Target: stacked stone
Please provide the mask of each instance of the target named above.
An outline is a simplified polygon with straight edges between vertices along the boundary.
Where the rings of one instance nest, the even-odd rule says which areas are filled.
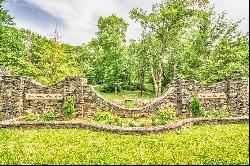
[[[23,107],[23,97],[24,83],[22,78],[21,77],[7,76],[1,76],[0,79],[0,120],[3,119],[8,119],[22,115],[23,113],[24,108]]]
[[[245,79],[230,79],[229,82],[230,88],[229,86],[228,92],[229,96],[228,97],[228,103],[230,106],[230,112],[232,116],[249,115],[249,80]]]
[[[206,98],[200,99],[203,110],[206,111],[217,110],[222,108],[225,106],[229,107],[232,116],[240,116],[249,114],[249,87],[249,81],[246,79],[226,79],[222,81],[212,85],[208,86],[200,84],[198,81],[191,79],[186,78],[184,79],[178,79],[174,81],[174,86],[176,89],[177,98],[176,103],[179,109],[181,110],[182,114],[190,115],[189,105],[193,98],[199,94],[197,93],[225,93],[227,98]]]
[[[10,74],[10,70],[5,68],[0,68],[0,76],[9,76]]]
[[[42,114],[50,109],[53,109],[56,115],[61,114],[63,105],[63,101],[61,98],[60,100],[56,99],[38,99],[40,100],[35,99],[29,100],[25,98],[25,94],[27,93],[32,94],[63,94],[63,81],[59,82],[56,84],[49,87],[47,87],[39,83],[31,78],[25,77],[25,88],[23,94],[24,92],[24,106],[26,114],[31,110],[35,113]]]
[[[14,76],[0,76],[0,120],[14,117],[22,115],[27,115],[27,110],[31,110],[34,112],[41,114],[48,110],[49,108],[53,108],[57,115],[63,111],[63,105],[64,101],[67,96],[72,96],[76,105],[77,115],[80,116],[89,116],[95,111],[108,111],[121,117],[130,117],[133,115],[140,117],[147,117],[152,114],[156,113],[159,108],[164,109],[164,108],[173,107],[177,109],[177,113],[182,114],[190,115],[189,105],[192,99],[200,93],[208,92],[211,93],[225,93],[227,98],[222,98],[200,99],[204,110],[220,109],[225,105],[230,106],[230,111],[233,116],[249,115],[249,97],[248,93],[249,83],[248,79],[232,79],[223,81],[210,86],[203,85],[192,79],[180,79],[174,80],[174,87],[170,89],[167,93],[151,102],[147,105],[141,108],[133,108],[129,109],[123,108],[106,100],[99,95],[91,86],[87,85],[87,81],[85,78],[77,77],[68,77],[64,80],[52,86],[46,87],[35,81],[31,78]],[[26,99],[25,95],[28,94],[61,94],[63,97],[59,99]]]
[[[103,131],[115,133],[120,134],[146,134],[159,133],[163,132],[168,131],[178,130],[182,128],[186,128],[192,125],[211,124],[244,124],[249,123],[249,117],[235,117],[231,118],[213,118],[215,119],[207,118],[191,118],[182,120],[168,124],[154,127],[124,127],[107,125],[97,124],[86,122],[59,121],[37,122],[0,122],[0,129],[3,128],[29,128],[33,129],[48,128],[81,128],[88,129],[96,131]]]
[[[204,111],[218,110],[219,109],[224,108],[222,107],[227,106],[227,97],[225,98],[216,98],[204,99],[200,99],[203,106]],[[208,86],[200,85],[199,88],[198,93],[225,93],[226,95],[226,82],[224,79],[224,81]]]
[[[77,77],[66,77],[66,78],[63,82],[63,88],[64,100],[65,100],[67,96],[72,96],[73,100],[74,100],[77,113],[77,116],[84,116],[85,112],[84,109],[85,99],[84,92],[86,91],[87,81],[85,78]]]

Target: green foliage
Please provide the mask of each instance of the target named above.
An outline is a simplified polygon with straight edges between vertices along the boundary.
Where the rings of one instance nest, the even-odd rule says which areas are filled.
[[[3,9],[3,3],[6,1],[4,0],[0,0],[0,26],[7,25],[14,25],[13,18],[14,17],[11,17],[8,13],[8,11]]]
[[[94,112],[92,119],[96,122],[103,124],[115,125],[120,126],[125,126],[126,124],[126,120],[123,119],[117,116],[113,116],[110,112]]]
[[[67,96],[67,97],[64,102],[63,109],[63,114],[66,119],[71,119],[75,117],[75,106],[73,98],[71,96]]]
[[[117,116],[114,116],[113,119],[113,123],[116,125],[121,126],[121,127],[126,125],[126,121],[123,119]]]
[[[26,118],[27,121],[39,121],[41,119],[39,115],[37,114],[31,113],[27,115]]]
[[[156,114],[156,118],[159,119],[160,124],[163,125],[167,123],[168,121],[173,120],[176,118],[176,114],[174,110],[172,109],[168,109],[164,110],[159,110]]]
[[[135,127],[136,125],[134,121],[135,120],[130,120],[128,123],[128,127]]]
[[[98,121],[103,121],[108,122],[112,121],[113,117],[113,115],[109,112],[94,112],[93,116],[93,120]]]
[[[150,91],[148,91],[144,93],[143,92],[143,96],[140,96],[140,91],[136,90],[138,91],[133,91],[121,90],[120,92],[114,93],[105,93],[100,91],[102,90],[99,90],[103,87],[100,85],[96,85],[98,86],[94,86],[95,90],[102,95],[105,99],[110,101],[117,100],[124,100],[124,96],[128,96],[130,98],[134,100],[138,99],[145,100],[145,99],[148,100],[152,100],[154,97],[154,93]]]
[[[121,90],[121,86],[120,88],[119,84],[104,84],[100,90],[102,92],[107,93],[120,92]]]
[[[116,125],[120,126],[133,127],[141,126],[142,127],[150,127],[151,125],[154,126],[163,125],[169,122],[170,121],[175,119],[175,113],[171,110],[160,111],[158,115],[152,115],[151,118],[139,118],[138,115],[133,115],[133,117],[131,118],[121,118],[117,116],[113,116],[110,112],[95,112],[93,115],[92,120],[93,120],[98,123],[103,124]]]
[[[27,164],[34,165],[249,165],[249,124],[229,124],[227,125],[211,125],[193,126],[186,130],[174,131],[160,134],[140,135],[121,135],[104,132],[98,132],[80,129],[43,129],[37,130],[15,129],[0,129],[0,165],[23,165]]]
[[[226,107],[221,108],[223,109],[216,110],[204,111],[202,114],[202,116],[212,118],[221,118],[228,117],[229,115],[228,108]]]
[[[45,120],[43,121],[48,121],[55,120],[56,116],[53,109],[52,108],[50,109],[41,116],[41,119]]]
[[[152,10],[147,12],[139,8],[130,10],[130,18],[140,23],[143,31],[139,40],[131,40],[126,44],[126,33],[128,26],[124,19],[120,18],[114,14],[106,17],[101,17],[98,19],[96,37],[91,41],[80,46],[73,46],[59,42],[59,33],[57,27],[52,34],[52,38],[46,38],[28,30],[12,27],[13,23],[13,19],[3,7],[4,0],[0,0],[0,67],[11,69],[11,75],[31,76],[43,84],[47,85],[51,85],[63,79],[67,76],[86,76],[90,84],[104,84],[101,92],[121,92],[124,90],[136,90],[140,89],[142,96],[147,92],[153,92],[157,97],[170,86],[174,78],[190,77],[207,84],[215,83],[225,78],[248,77],[249,73],[249,43],[248,34],[244,34],[238,31],[240,21],[235,22],[227,19],[225,13],[216,13],[214,8],[209,3],[209,1],[177,0],[162,1],[153,5]]]
[[[127,108],[135,108],[134,101],[127,101],[126,103],[125,101],[124,107]]]
[[[192,101],[190,103],[189,107],[191,111],[191,112],[194,117],[202,115],[202,107],[200,102],[198,98],[199,97],[194,97]]]
[[[142,127],[150,127],[152,122],[151,123],[150,119],[147,119],[140,121],[139,126]]]
[[[153,126],[157,126],[158,124],[159,123],[156,115],[153,115],[150,117],[151,121],[151,125]]]

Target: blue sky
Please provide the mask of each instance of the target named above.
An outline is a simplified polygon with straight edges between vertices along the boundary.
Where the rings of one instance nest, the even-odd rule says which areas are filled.
[[[56,24],[58,25],[61,38],[61,42],[76,45],[88,42],[94,37],[97,30],[96,24],[99,17],[102,16],[108,16],[115,12],[120,17],[124,18],[129,24],[127,35],[127,39],[137,39],[140,35],[141,30],[139,24],[132,21],[129,17],[129,10],[135,7],[140,7],[146,10],[150,10],[153,3],[161,1],[159,0],[6,0],[4,7],[5,9],[9,10],[9,14],[14,17],[16,27],[21,28],[29,29],[44,36],[49,36],[55,28]],[[229,19],[238,20],[244,18],[239,30],[245,33],[249,31],[249,0],[211,0],[215,5],[218,12],[226,11]]]

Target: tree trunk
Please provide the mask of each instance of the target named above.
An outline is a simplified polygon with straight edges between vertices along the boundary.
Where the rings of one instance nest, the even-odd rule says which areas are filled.
[[[144,68],[144,64],[142,61],[141,66],[141,72],[140,77],[141,75],[140,80],[140,92],[141,98],[143,96],[143,92],[145,88],[144,84],[145,82],[145,75]]]
[[[154,84],[155,93],[157,98],[161,96],[162,82],[162,73],[163,71],[161,63],[160,62],[160,66],[159,69],[154,70],[153,66],[151,64],[151,72]]]

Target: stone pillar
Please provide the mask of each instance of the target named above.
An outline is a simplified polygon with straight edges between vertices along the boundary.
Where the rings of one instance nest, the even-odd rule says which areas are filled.
[[[248,107],[249,102],[248,85],[248,80],[240,78],[241,79],[231,79],[229,82],[230,88],[229,86],[228,95],[228,104],[230,107],[230,111],[233,116],[240,116],[244,115],[249,114],[249,105]]]
[[[174,86],[176,89],[176,96],[177,96],[176,100],[178,112],[177,114],[180,114],[178,115],[182,114],[182,103],[181,96],[182,98],[181,93],[181,85],[179,84],[181,84],[179,79],[175,79],[174,82]]]
[[[23,77],[11,76],[3,76],[5,77],[0,77],[0,120],[4,120],[13,118],[19,116],[23,115],[24,108],[23,107],[23,100],[24,82],[22,78]]]
[[[83,113],[84,97],[84,89],[86,85],[87,87],[87,80],[85,78],[79,77],[67,77],[65,81],[65,83],[63,87],[64,88],[63,93],[64,91],[64,99],[68,96],[72,96],[74,100],[75,104],[75,108],[77,112],[77,115],[81,116]]]

